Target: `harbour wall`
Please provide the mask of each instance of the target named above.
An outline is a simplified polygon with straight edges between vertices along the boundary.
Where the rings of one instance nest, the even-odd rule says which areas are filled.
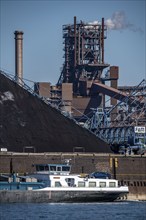
[[[70,163],[72,166],[72,173],[76,173],[85,174],[91,173],[95,171],[100,171],[107,172],[111,173],[112,177],[118,179],[120,185],[128,185],[129,189],[129,194],[127,199],[134,200],[146,200],[146,155],[141,156],[137,155],[126,156],[124,155],[107,154],[85,153],[79,153],[81,152],[73,153],[24,153],[4,152],[0,152],[0,173],[9,173],[13,172],[21,174],[26,173],[31,173],[35,171],[33,164],[38,164],[51,163],[49,164],[63,163],[66,159],[70,159]]]

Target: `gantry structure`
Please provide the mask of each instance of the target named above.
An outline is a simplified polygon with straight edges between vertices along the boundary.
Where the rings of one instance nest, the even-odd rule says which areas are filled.
[[[109,108],[101,108],[93,109],[94,113],[92,118],[88,119],[84,125],[87,128],[93,132],[99,137],[107,142],[113,146],[130,145],[130,146],[135,145],[141,144],[139,142],[146,145],[146,81],[144,78],[139,85],[131,87],[121,88],[121,93],[119,92],[119,97],[121,95],[121,99],[116,105]],[[114,98],[116,98],[116,94],[115,96]],[[115,110],[116,108],[116,114]],[[113,116],[114,113],[114,118]]]

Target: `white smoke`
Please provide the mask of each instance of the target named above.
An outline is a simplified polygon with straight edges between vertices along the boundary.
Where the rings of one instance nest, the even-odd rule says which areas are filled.
[[[133,24],[128,21],[126,17],[125,12],[121,11],[116,11],[118,12],[113,13],[112,17],[106,20],[105,21],[105,25],[106,25],[108,29],[113,30],[121,30],[128,29],[134,32],[138,32],[143,33],[143,30],[141,28],[137,27]]]
[[[137,26],[133,24],[128,21],[127,19],[124,11],[116,11],[118,12],[114,12],[111,18],[108,19],[104,22],[107,27],[107,29],[112,30],[120,30],[118,31],[122,30],[129,29],[130,31],[143,33],[143,30],[139,27],[135,27]],[[85,25],[86,30],[87,29],[94,29],[92,28],[96,29],[97,28],[98,30],[98,25],[101,25],[101,22],[97,21],[92,21],[94,22],[88,22],[86,27]]]

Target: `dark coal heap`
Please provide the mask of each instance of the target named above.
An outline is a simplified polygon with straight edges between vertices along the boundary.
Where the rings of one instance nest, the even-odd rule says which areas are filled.
[[[104,152],[108,153],[111,152],[109,147],[106,143],[99,139],[89,132],[76,124],[71,120],[67,118],[55,109],[51,107],[46,104],[39,98],[34,96],[24,89],[0,73],[0,148],[7,148],[8,151],[21,152],[32,147],[35,152],[72,152],[76,149],[81,149],[86,152]]]

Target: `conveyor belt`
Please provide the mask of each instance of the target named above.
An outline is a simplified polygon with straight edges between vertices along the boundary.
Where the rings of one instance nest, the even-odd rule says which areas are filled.
[[[128,95],[124,92],[122,92],[117,89],[111,87],[104,84],[102,84],[97,82],[93,84],[94,88],[94,90],[96,89],[98,91],[102,93],[118,100],[121,101],[125,102],[132,106],[134,106],[141,105],[140,101],[136,100],[132,97],[126,96]]]

